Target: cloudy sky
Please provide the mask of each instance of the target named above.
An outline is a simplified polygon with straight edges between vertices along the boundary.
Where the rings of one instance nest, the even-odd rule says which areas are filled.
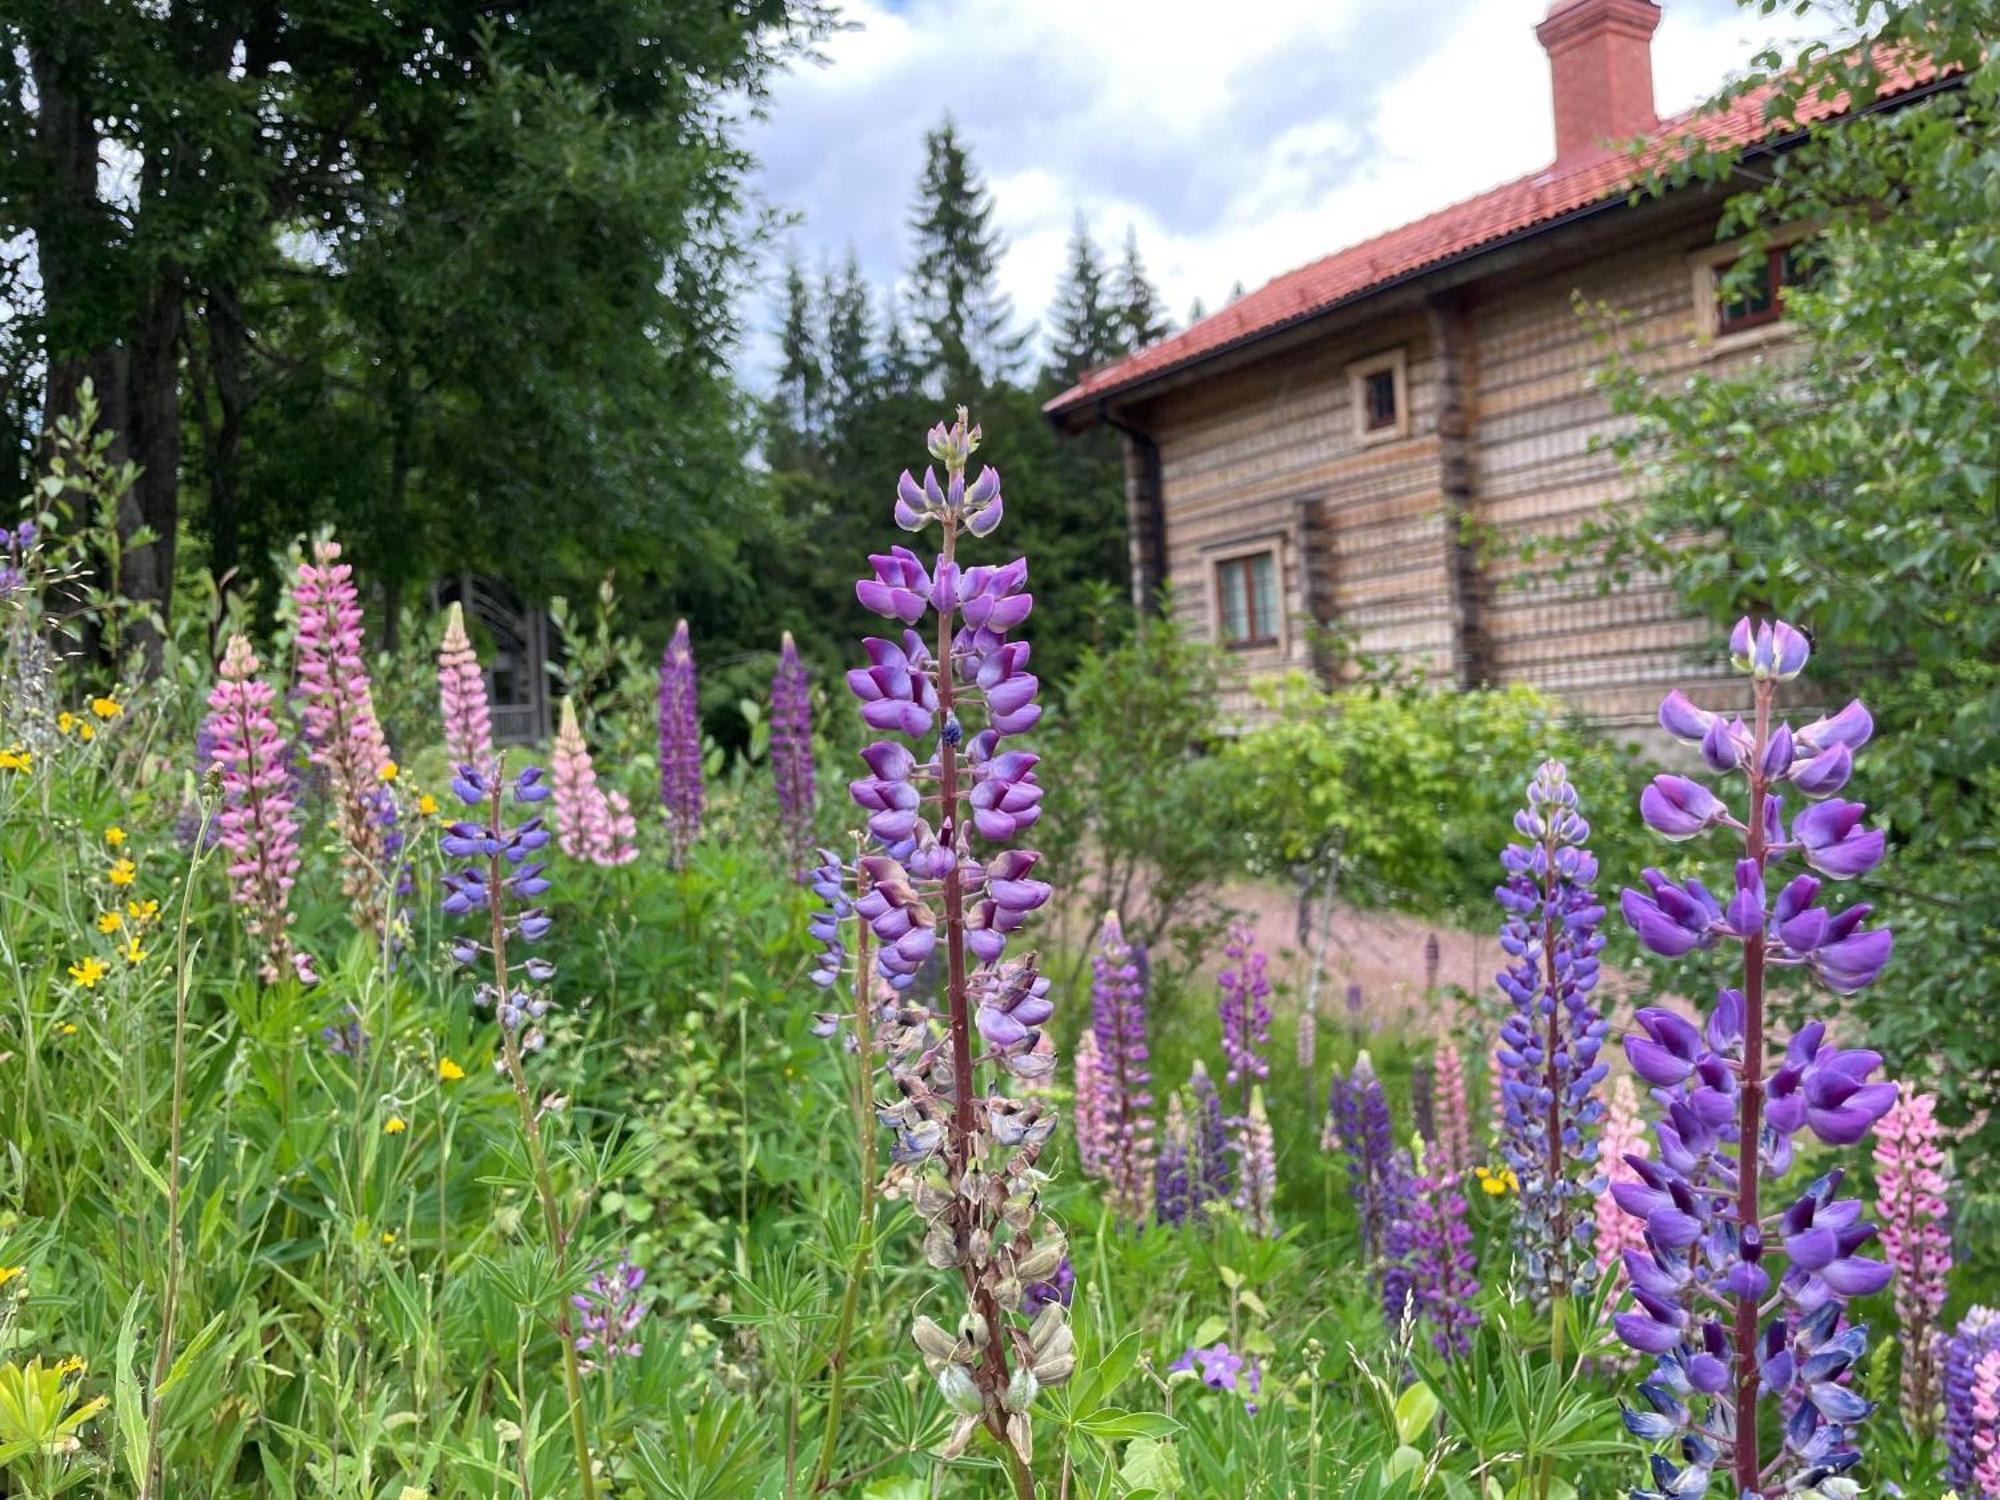
[[[1061,274],[1066,239],[1080,210],[1100,244],[1118,244],[1134,226],[1149,268],[1178,319],[1198,296],[1213,310],[1238,281],[1253,289],[1273,275],[1547,163],[1553,152],[1547,62],[1532,32],[1547,0],[870,0],[846,0],[847,29],[825,46],[825,65],[803,65],[776,83],[769,119],[751,132],[766,200],[801,216],[790,242],[809,259],[840,257],[851,244],[878,287],[896,277],[908,252],[907,220],[925,132],[948,111],[958,120],[992,189],[1009,247],[1002,278],[1022,318],[1040,318]],[[1734,0],[1666,0],[1653,48],[1657,106],[1664,115],[1696,103],[1768,41],[1795,38],[1803,23],[1740,11]],[[751,320],[768,330],[775,316],[767,298]]]

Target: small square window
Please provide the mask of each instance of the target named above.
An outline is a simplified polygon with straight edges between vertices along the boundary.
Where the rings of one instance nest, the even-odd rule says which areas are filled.
[[[1226,560],[1216,564],[1215,575],[1218,598],[1218,624],[1224,646],[1236,647],[1268,645],[1277,643],[1278,597],[1275,554],[1269,550],[1255,554]]]
[[[1353,388],[1354,423],[1358,440],[1364,444],[1405,437],[1409,431],[1404,352],[1398,349],[1348,366]]]
[[[1808,286],[1816,279],[1822,261],[1809,242],[1801,242],[1766,250],[1760,260],[1742,271],[1724,263],[1715,269],[1715,326],[1717,334],[1729,334],[1777,322],[1783,317],[1786,288]]]

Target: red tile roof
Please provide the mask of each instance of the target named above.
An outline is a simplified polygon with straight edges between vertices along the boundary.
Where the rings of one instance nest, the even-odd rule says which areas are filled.
[[[1246,343],[1423,269],[1485,247],[1629,191],[1652,166],[1697,144],[1720,147],[1751,145],[1775,133],[1765,111],[1779,85],[1768,84],[1746,93],[1727,111],[1711,114],[1691,111],[1662,122],[1652,150],[1638,161],[1619,151],[1542,169],[1287,273],[1176,334],[1116,362],[1088,371],[1077,384],[1045,404],[1044,411],[1054,419],[1096,400]],[[1885,64],[1877,101],[1894,98],[1933,82],[1939,70],[1929,62]],[[1831,100],[1800,101],[1795,118],[1805,124],[1847,112],[1845,95]]]

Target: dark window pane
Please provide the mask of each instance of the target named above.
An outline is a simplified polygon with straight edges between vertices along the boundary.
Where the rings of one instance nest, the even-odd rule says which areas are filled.
[[[1769,257],[1744,277],[1725,277],[1725,289],[1719,299],[1719,325],[1722,331],[1751,326],[1769,321],[1776,316],[1771,261]]]
[[[1387,368],[1371,372],[1364,376],[1364,396],[1366,430],[1375,431],[1395,426],[1397,419],[1395,375],[1393,369]]]

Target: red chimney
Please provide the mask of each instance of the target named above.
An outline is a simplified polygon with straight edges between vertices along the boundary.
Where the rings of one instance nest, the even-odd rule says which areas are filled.
[[[1654,110],[1650,39],[1661,17],[1654,0],[1557,0],[1535,33],[1550,58],[1557,160],[1558,164],[1601,152],[1607,142],[1620,142],[1651,131],[1658,123]]]

